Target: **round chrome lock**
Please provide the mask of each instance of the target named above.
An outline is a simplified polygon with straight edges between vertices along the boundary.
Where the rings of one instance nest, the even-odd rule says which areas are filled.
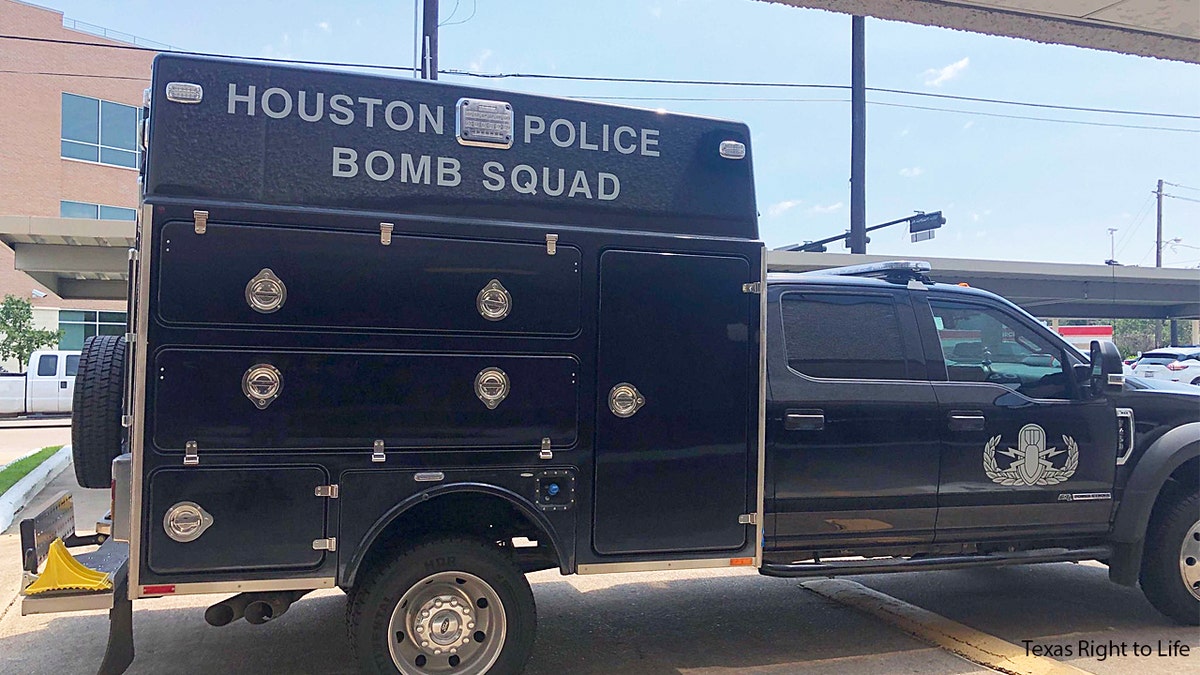
[[[163,524],[165,532],[172,540],[182,543],[190,542],[199,538],[213,523],[213,518],[204,509],[194,502],[184,501],[176,504],[167,511],[164,517]]]
[[[490,321],[499,321],[505,318],[511,311],[511,295],[497,279],[493,279],[477,294],[477,308],[482,317]]]
[[[250,307],[260,313],[269,314],[278,310],[286,302],[287,292],[286,285],[268,268],[264,268],[247,283],[245,290],[245,298]]]
[[[610,390],[608,401],[611,412],[618,417],[625,418],[633,416],[645,403],[645,399],[633,385],[628,383],[619,383]]]
[[[282,387],[282,376],[280,370],[269,364],[257,364],[248,369],[242,379],[242,386],[243,392],[260,410],[266,408],[280,395]]]
[[[475,392],[478,398],[490,409],[495,409],[507,396],[510,390],[510,383],[507,374],[498,368],[488,368],[480,371],[475,380]]]

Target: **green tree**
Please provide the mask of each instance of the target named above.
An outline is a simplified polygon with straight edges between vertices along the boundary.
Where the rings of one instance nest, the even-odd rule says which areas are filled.
[[[62,330],[53,331],[37,329],[33,324],[32,304],[26,300],[12,295],[6,295],[0,307],[0,332],[4,333],[0,341],[0,360],[16,359],[23,370],[32,353],[38,349],[57,345],[63,334]]]

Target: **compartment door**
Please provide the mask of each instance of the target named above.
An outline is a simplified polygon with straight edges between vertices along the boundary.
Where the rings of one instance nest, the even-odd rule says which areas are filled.
[[[746,258],[621,251],[607,251],[601,256],[595,487],[593,546],[599,554],[674,552],[739,549],[747,543],[747,526],[738,523],[739,514],[746,513],[754,487],[750,471],[755,446],[758,362],[755,344],[758,296],[742,293],[742,285],[756,275]]]

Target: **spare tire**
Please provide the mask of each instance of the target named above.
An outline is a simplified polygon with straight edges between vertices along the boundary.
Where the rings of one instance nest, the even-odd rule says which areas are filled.
[[[76,377],[73,400],[71,437],[73,461],[78,484],[85,488],[109,488],[111,481],[111,462],[121,451],[123,438],[122,415],[126,353],[126,339],[122,336],[98,335],[87,339],[84,343]]]

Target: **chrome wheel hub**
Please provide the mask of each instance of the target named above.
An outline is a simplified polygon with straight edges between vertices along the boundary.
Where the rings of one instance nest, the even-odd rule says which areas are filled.
[[[450,571],[431,575],[421,580],[406,592],[392,613],[388,630],[389,650],[394,663],[401,673],[410,674],[439,673],[461,673],[471,675],[486,672],[497,660],[505,642],[507,622],[501,601],[491,586],[476,576],[461,572]]]
[[[1181,546],[1179,564],[1182,580],[1195,599],[1200,600],[1200,519],[1187,531]]]

